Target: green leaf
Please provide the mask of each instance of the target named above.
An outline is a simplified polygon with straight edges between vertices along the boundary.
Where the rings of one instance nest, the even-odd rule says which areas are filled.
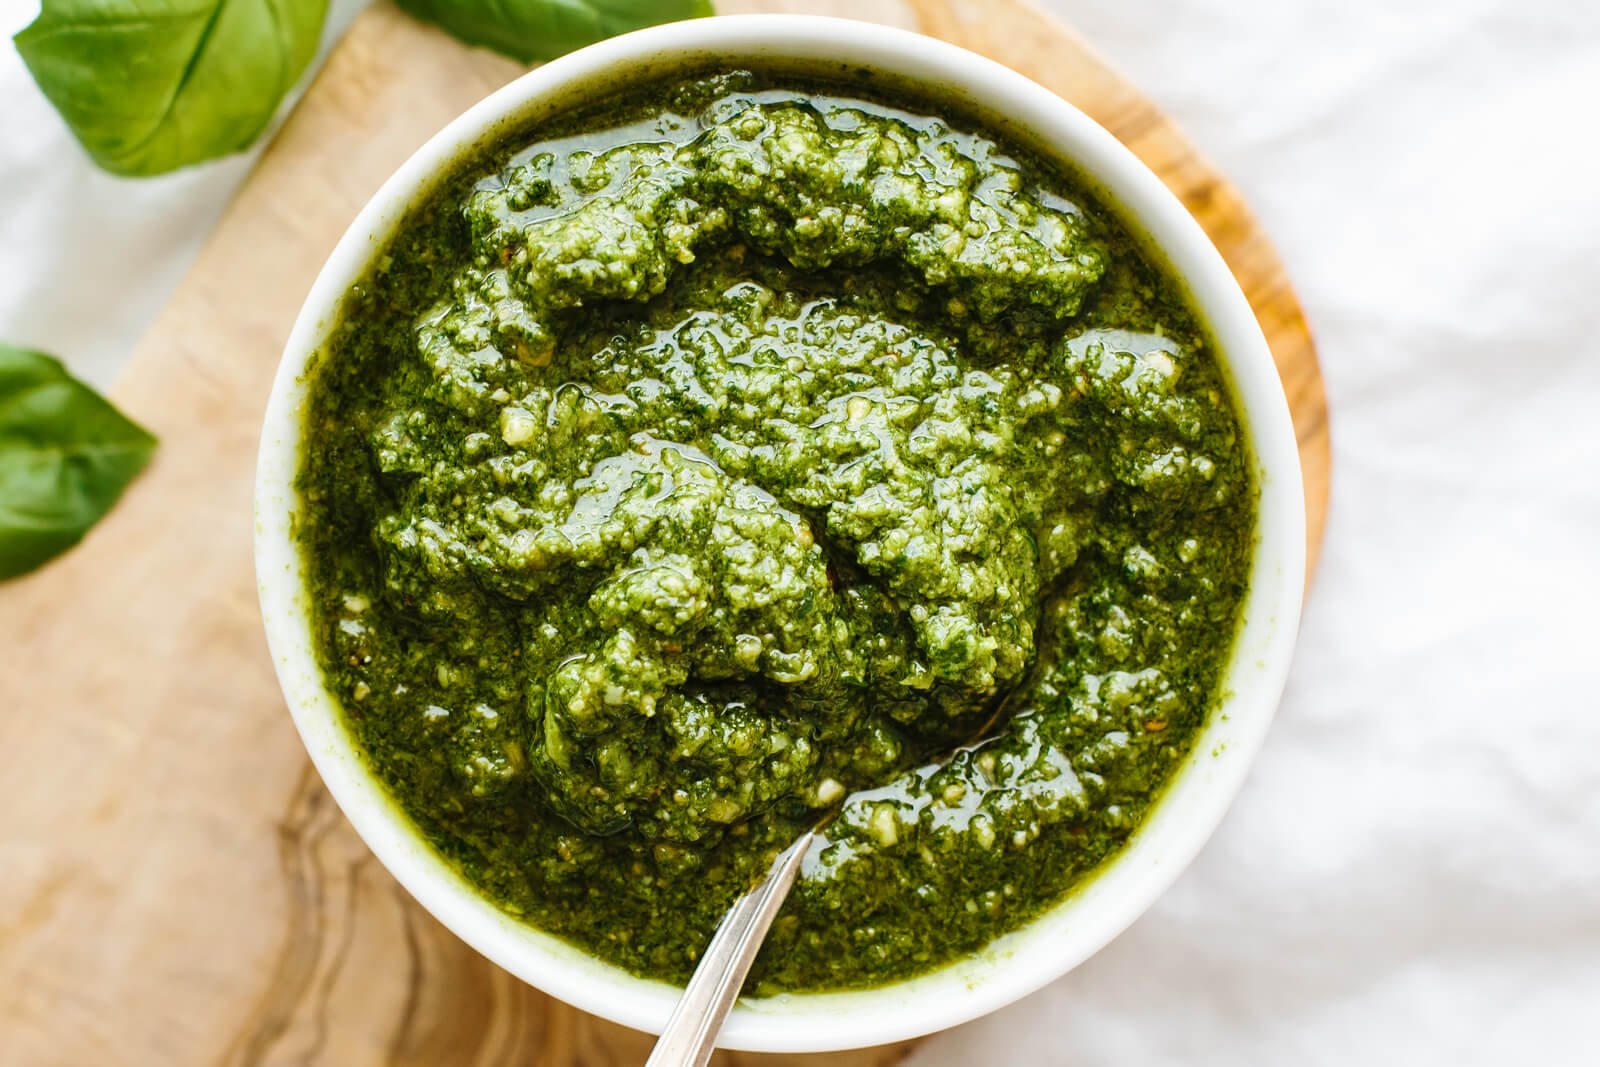
[[[43,0],[41,15],[13,39],[34,78],[95,162],[108,171],[131,176],[154,175],[242,150],[257,140],[315,53],[329,0]]]
[[[144,468],[156,446],[156,439],[83,383],[72,377],[59,361],[47,355],[0,343],[0,580],[28,572],[74,545],[112,506],[132,479]]]
[[[710,0],[399,0],[400,7],[418,18],[437,24],[463,42],[490,48],[526,63],[551,59],[595,41],[650,25],[713,14]]]

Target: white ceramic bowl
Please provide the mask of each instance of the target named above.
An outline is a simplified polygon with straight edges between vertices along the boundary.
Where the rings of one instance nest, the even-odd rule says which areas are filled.
[[[627,974],[502,914],[434,855],[365,769],[316,665],[292,523],[307,358],[320,347],[342,299],[421,191],[466,150],[506,125],[591,91],[613,89],[642,67],[713,58],[733,64],[761,60],[869,67],[972,103],[1011,123],[1013,133],[1067,160],[1108,191],[1134,229],[1144,231],[1188,284],[1225,357],[1259,463],[1260,505],[1252,583],[1220,710],[1193,745],[1193,754],[1135,838],[1107,868],[1053,910],[967,959],[923,977],[868,991],[772,997],[741,1002],[728,1021],[722,1044],[751,1051],[800,1052],[867,1046],[934,1032],[1002,1007],[1064,974],[1130,925],[1192,860],[1219,822],[1247,772],[1279,700],[1297,628],[1304,566],[1304,513],[1296,446],[1286,403],[1265,341],[1240,289],[1203,231],[1155,176],[1105,130],[1056,95],[994,62],[934,39],[857,22],[806,16],[743,16],[671,24],[612,39],[545,65],[483,100],[426,143],[380,188],[340,241],[313,286],[287,343],[265,417],[256,490],[256,558],[262,610],[276,670],[301,737],[334,798],[378,858],[431,913],[478,951],[520,978],[580,1008],[635,1028],[658,1033],[678,994],[674,988]]]

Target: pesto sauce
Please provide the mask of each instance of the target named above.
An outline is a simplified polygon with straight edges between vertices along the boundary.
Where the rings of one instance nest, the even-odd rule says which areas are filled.
[[[302,460],[300,532],[323,671],[374,771],[428,840],[504,910],[643,976],[683,980],[725,909],[789,841],[850,794],[774,928],[750,986],[765,992],[861,987],[917,974],[977,948],[1056,903],[1130,837],[1215,705],[1246,585],[1255,507],[1251,460],[1210,340],[1173,278],[1072,175],[932,106],[825,82],[738,70],[665,82],[533,125],[465,161],[411,212],[355,289],[312,372]],[[962,747],[993,720],[992,739]]]

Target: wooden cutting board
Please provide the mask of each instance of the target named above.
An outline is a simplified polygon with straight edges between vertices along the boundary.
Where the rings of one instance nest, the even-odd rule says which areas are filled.
[[[643,1062],[650,1040],[553,1002],[485,962],[426,915],[377,864],[339,814],[308,765],[278,693],[259,623],[251,558],[251,486],[258,428],[275,363],[297,309],[327,252],[369,194],[415,147],[466,106],[519,73],[514,63],[458,44],[382,5],[361,16],[270,148],[129,364],[114,398],[163,439],[155,464],[80,548],[33,576],[0,589],[0,1062],[31,1065],[467,1065],[627,1067]],[[1282,373],[1300,437],[1314,557],[1325,514],[1329,456],[1323,388],[1305,321],[1278,259],[1237,196],[1154,107],[1066,29],[1018,0],[722,0],[723,11],[819,11],[894,23],[946,38],[1005,62],[1077,103],[1132,147],[1177,191],[1214,237],[1258,312]],[[718,1056],[723,1065],[868,1067],[900,1060],[904,1046],[829,1057]]]

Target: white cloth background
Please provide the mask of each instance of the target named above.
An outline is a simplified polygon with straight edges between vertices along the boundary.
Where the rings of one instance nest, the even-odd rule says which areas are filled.
[[[1589,0],[1161,0],[1045,0],[1158,100],[1241,187],[1277,241],[1316,329],[1331,398],[1335,460],[1332,518],[1285,703],[1249,782],[1219,833],[1181,881],[1128,933],[1065,979],[1014,1007],[934,1041],[914,1057],[917,1067],[963,1064],[1179,1065],[1600,1063],[1600,350],[1600,7]],[[104,177],[80,155],[10,49],[0,48],[0,337],[53,350],[89,379],[106,384],[183,271],[249,164],[242,158],[150,183]],[[15,30],[33,17],[27,0],[0,0],[0,29]],[[334,20],[341,27],[360,4],[342,0]]]

